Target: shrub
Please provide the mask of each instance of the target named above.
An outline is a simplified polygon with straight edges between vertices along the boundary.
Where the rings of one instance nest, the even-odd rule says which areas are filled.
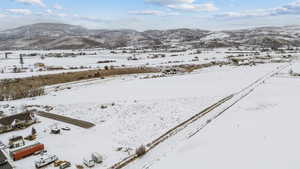
[[[0,83],[0,101],[15,100],[30,97],[32,97],[44,95],[45,91],[43,87],[30,85],[25,83],[23,85],[22,83],[10,82],[13,80],[5,80],[4,82]]]
[[[146,147],[143,145],[140,146],[140,147],[136,149],[136,155],[139,157],[143,156],[146,152]]]

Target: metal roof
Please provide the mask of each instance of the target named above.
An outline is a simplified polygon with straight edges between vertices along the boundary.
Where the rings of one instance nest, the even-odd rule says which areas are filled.
[[[13,168],[9,163],[5,163],[7,164],[0,165],[0,169],[13,169]]]
[[[28,112],[23,112],[25,113],[20,113],[18,114],[5,117],[1,118],[0,120],[0,124],[6,126],[6,125],[10,125],[12,124],[14,120],[18,120],[22,121],[27,120],[32,120],[32,113]]]
[[[5,161],[7,160],[7,158],[3,152],[2,151],[1,149],[0,151],[0,164]]]
[[[4,161],[8,161],[7,160],[7,159],[5,155],[2,151],[1,149],[0,151],[0,169],[13,169],[13,167],[8,163],[10,162],[7,162]],[[2,162],[5,162],[5,163],[4,163]]]

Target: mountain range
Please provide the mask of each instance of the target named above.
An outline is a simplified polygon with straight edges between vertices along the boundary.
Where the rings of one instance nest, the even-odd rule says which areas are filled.
[[[284,46],[300,46],[300,26],[295,25],[291,26],[275,27],[264,27],[236,30],[214,31],[195,29],[189,29],[153,30],[141,31],[122,29],[124,30],[109,30],[103,29],[95,30],[89,29],[79,26],[56,23],[39,23],[37,24],[29,25],[7,30],[0,31],[0,50],[33,49],[71,49],[94,48],[108,48],[127,47],[131,46],[138,47],[161,47],[185,44],[197,47],[213,48],[246,45],[266,47],[276,48]]]

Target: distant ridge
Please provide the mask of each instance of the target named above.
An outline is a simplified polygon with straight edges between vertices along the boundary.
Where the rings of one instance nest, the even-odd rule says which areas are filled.
[[[226,47],[242,45],[253,45],[267,47],[296,46],[300,46],[300,26],[295,25],[278,27],[262,27],[247,29],[219,31],[214,31],[195,29],[188,29],[184,28],[180,29],[160,30],[150,30],[141,32],[134,30],[127,29],[121,30],[111,30],[103,29],[95,30],[89,29],[79,26],[57,23],[39,23],[37,24],[29,25],[7,30],[0,31],[0,50],[27,49],[72,49],[93,48],[97,47],[104,48],[112,48],[133,46],[138,47],[169,46],[176,43],[178,44],[182,43],[183,44],[189,43],[196,47],[216,48],[217,47]]]

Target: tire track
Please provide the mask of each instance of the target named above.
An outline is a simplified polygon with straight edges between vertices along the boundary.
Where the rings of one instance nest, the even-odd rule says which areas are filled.
[[[216,119],[217,118],[244,98],[254,91],[256,87],[263,83],[264,83],[264,81],[270,78],[279,72],[290,66],[288,65],[282,65],[284,66],[280,66],[268,73],[259,78],[255,81],[249,85],[237,92],[226,97],[222,99],[210,106],[204,109],[204,110],[188,119],[176,126],[169,130],[165,133],[153,141],[147,144],[146,147],[145,154],[147,153],[172,136],[176,135],[179,132],[186,128],[193,123],[198,120],[202,117],[214,110],[228,101],[235,97],[239,97],[235,101],[220,112],[215,116],[214,116],[212,120]],[[108,168],[109,169],[120,169],[128,165],[132,162],[138,159],[140,157],[136,154],[130,156],[125,158],[119,162]],[[195,135],[208,124],[208,123],[196,130],[197,131],[193,133],[187,138],[190,138]],[[240,97],[238,96],[241,95]]]

